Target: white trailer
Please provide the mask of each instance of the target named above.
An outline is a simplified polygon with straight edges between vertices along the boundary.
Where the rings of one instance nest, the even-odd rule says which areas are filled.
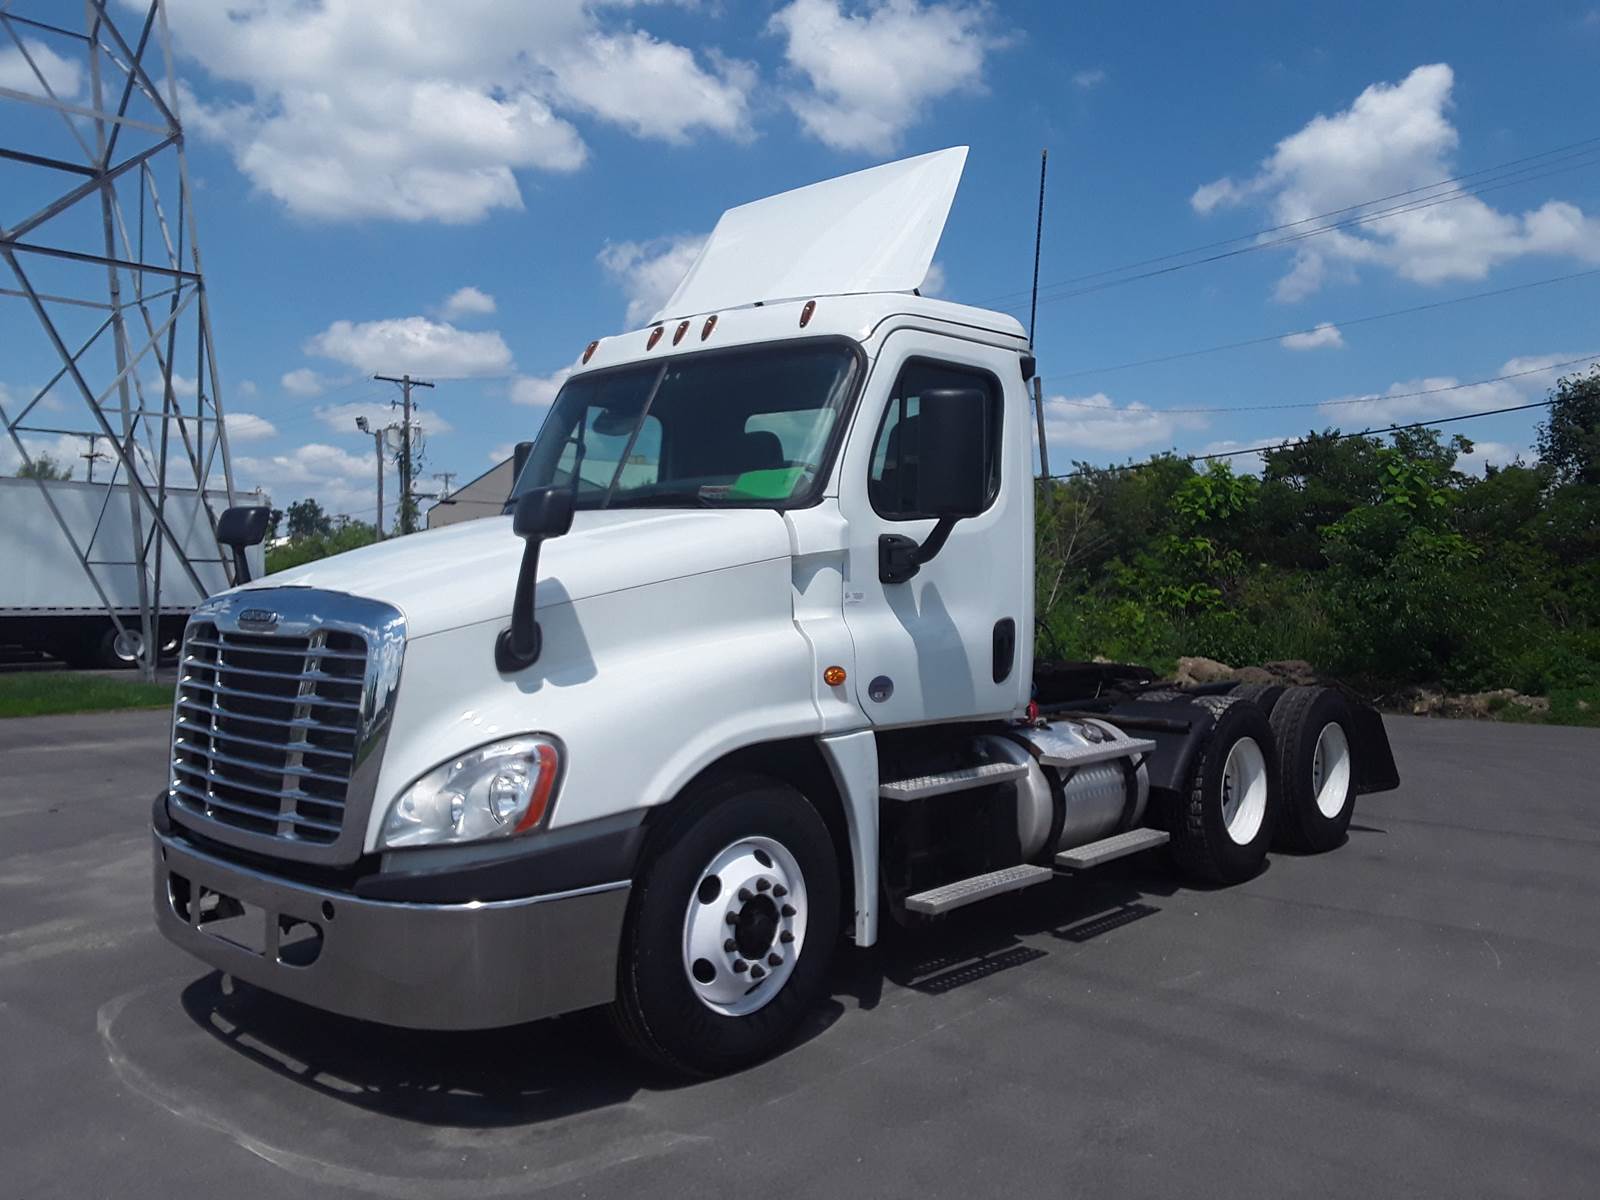
[[[138,655],[140,593],[126,485],[0,477],[0,643],[40,650],[78,666],[108,666],[134,661]],[[159,646],[175,644],[189,615],[208,595],[227,590],[232,585],[197,491],[168,490],[163,515],[204,587],[197,589],[149,520],[144,527],[164,551],[158,598],[153,545],[146,585],[158,615]],[[227,508],[227,496],[213,492],[206,499],[215,514]],[[260,546],[250,550],[252,575],[259,575],[264,567]],[[124,622],[120,640],[112,612]]]
[[[264,578],[206,602],[188,623],[175,703],[170,777],[153,807],[156,921],[165,935],[217,969],[317,1007],[410,1028],[488,1028],[608,1003],[621,1033],[644,1053],[686,1073],[733,1070],[779,1048],[828,988],[830,959],[842,937],[869,948],[887,923],[935,921],[953,909],[1161,847],[1187,876],[1227,884],[1258,872],[1274,843],[1319,852],[1341,844],[1358,794],[1396,786],[1394,764],[1377,712],[1337,688],[1159,693],[1136,668],[1035,663],[1031,346],[1015,318],[919,295],[966,153],[955,149],[829,181],[727,212],[677,292],[648,327],[589,343],[555,399],[514,487],[511,513],[382,543]]]

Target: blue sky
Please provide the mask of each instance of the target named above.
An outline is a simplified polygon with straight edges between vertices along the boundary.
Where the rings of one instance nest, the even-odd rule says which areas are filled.
[[[428,3],[423,0],[173,1],[170,8],[236,475],[282,504],[312,494],[333,511],[371,513],[372,448],[353,418],[385,414],[393,389],[368,377],[410,371],[438,382],[422,396],[429,471],[470,479],[537,425],[562,371],[589,339],[636,324],[672,285],[723,207],[906,154],[966,143],[973,149],[936,264],[940,294],[1025,314],[1040,147],[1052,156],[1037,340],[1054,466],[1249,445],[1333,424],[1354,429],[1542,399],[1559,362],[1600,351],[1600,275],[1540,283],[1600,266],[1600,146],[1537,160],[1479,195],[1089,293],[1064,281],[1278,225],[1600,137],[1591,79],[1600,47],[1600,11],[1591,2],[1152,5],[892,0],[755,0],[743,3]],[[18,397],[52,367],[24,310],[0,303],[0,385]],[[1478,462],[1529,453],[1537,412],[1447,426],[1482,441]],[[1532,282],[1540,286],[1413,315],[1353,324],[1358,318]],[[1108,372],[1096,369],[1256,338],[1254,346]],[[16,54],[0,44],[0,84],[16,83]],[[1333,326],[1284,344],[1278,335]]]

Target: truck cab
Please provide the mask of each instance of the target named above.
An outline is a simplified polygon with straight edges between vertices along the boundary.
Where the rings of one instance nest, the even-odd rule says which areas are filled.
[[[528,450],[504,515],[391,541],[251,582],[210,599],[190,619],[174,705],[172,775],[154,807],[156,918],[168,937],[218,969],[325,1009],[408,1027],[481,1029],[608,1003],[624,1036],[649,1056],[690,1074],[730,1070],[778,1048],[825,989],[835,944],[874,945],[885,921],[912,922],[1169,842],[1180,865],[1223,882],[1257,870],[1276,829],[1320,818],[1320,842],[1341,838],[1355,796],[1393,775],[1381,728],[1348,698],[1322,688],[1289,736],[1271,725],[1281,696],[1138,697],[1143,678],[1086,676],[1040,708],[1033,658],[1034,528],[1028,337],[1012,317],[918,295],[966,157],[960,148],[880,167],[729,210],[676,293],[648,326],[588,344]],[[1314,770],[1298,757],[1312,723]]]

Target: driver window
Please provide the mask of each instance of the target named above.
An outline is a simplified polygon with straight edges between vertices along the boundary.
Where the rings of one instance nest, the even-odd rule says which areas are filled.
[[[912,520],[921,517],[916,508],[918,457],[918,398],[923,391],[947,388],[982,390],[991,430],[987,498],[991,503],[999,490],[1002,410],[998,382],[986,372],[914,359],[903,367],[890,397],[873,448],[869,469],[868,498],[879,515],[890,520]]]

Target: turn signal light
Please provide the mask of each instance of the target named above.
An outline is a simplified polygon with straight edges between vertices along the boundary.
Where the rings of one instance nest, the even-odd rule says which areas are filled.
[[[589,343],[583,352],[581,362],[586,365],[590,361],[598,346],[600,340],[596,339]]]
[[[717,320],[716,314],[709,315],[703,324],[700,336],[702,341],[706,340],[710,335],[715,327]]]
[[[834,665],[826,668],[823,674],[824,682],[830,686],[841,686],[845,681],[847,676],[844,668]]]
[[[651,332],[647,341],[647,351],[653,349],[660,340],[664,333],[664,326],[657,326]]]

